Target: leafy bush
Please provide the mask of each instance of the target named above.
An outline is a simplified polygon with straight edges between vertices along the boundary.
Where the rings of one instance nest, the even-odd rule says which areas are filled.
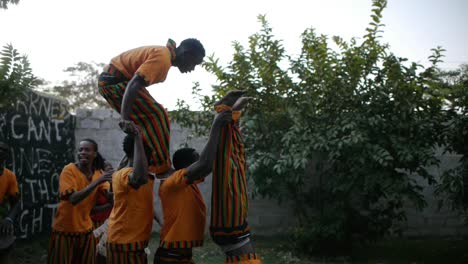
[[[399,233],[395,223],[406,220],[402,205],[409,202],[422,209],[426,204],[419,181],[423,180],[435,184],[435,177],[426,168],[440,164],[434,156],[435,147],[446,144],[447,121],[446,96],[440,92],[440,78],[437,64],[441,61],[443,48],[437,47],[429,58],[433,66],[426,68],[393,54],[387,45],[379,41],[382,32],[381,15],[387,2],[383,0],[374,0],[370,24],[360,42],[354,38],[348,42],[337,36],[330,38],[317,34],[313,28],[307,29],[302,33],[302,48],[299,57],[288,56],[281,42],[276,39],[265,17],[260,15],[261,30],[250,37],[248,48],[233,42],[234,54],[231,62],[225,67],[212,55],[203,66],[217,77],[218,83],[213,86],[214,96],[199,95],[198,87],[194,87],[194,94],[200,97],[205,111],[211,110],[214,100],[232,89],[242,89],[256,99],[244,114],[242,126],[246,143],[249,172],[255,182],[256,192],[261,195],[292,203],[300,223],[295,235],[295,247],[303,252],[340,254],[350,249],[352,243],[374,241],[390,233]],[[180,108],[173,116],[181,125],[192,126],[185,103],[180,101]]]

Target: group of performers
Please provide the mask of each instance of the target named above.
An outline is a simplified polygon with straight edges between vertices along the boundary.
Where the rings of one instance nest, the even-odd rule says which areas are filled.
[[[166,46],[145,46],[127,51],[113,58],[100,75],[98,82],[99,93],[104,97],[111,107],[121,114],[120,126],[126,134],[122,144],[125,157],[115,172],[98,151],[98,144],[92,139],[83,139],[79,142],[78,161],[64,166],[59,178],[59,203],[53,223],[48,253],[48,263],[80,263],[84,264],[103,263],[147,263],[150,250],[154,251],[154,264],[182,264],[193,263],[192,248],[203,246],[206,218],[206,205],[198,186],[212,172],[212,184],[210,236],[225,254],[225,263],[261,263],[260,257],[256,254],[251,239],[247,216],[249,202],[247,187],[243,139],[239,127],[241,112],[251,99],[240,90],[234,90],[228,93],[213,106],[216,113],[206,145],[200,153],[191,148],[178,149],[170,158],[170,122],[165,108],[150,95],[145,87],[164,81],[171,66],[176,66],[183,73],[190,72],[203,61],[206,52],[198,39],[186,39],[177,46],[170,38]],[[148,250],[148,244],[151,237],[153,220],[155,216],[153,202],[153,185],[154,181],[160,181],[159,195],[163,216],[158,249]],[[14,175],[4,168],[0,177],[0,203],[4,196],[17,197],[18,189]],[[0,227],[9,233],[18,208],[13,206],[9,217],[1,223]],[[3,152],[7,148],[0,143],[0,159]],[[13,179],[16,185],[2,184]]]

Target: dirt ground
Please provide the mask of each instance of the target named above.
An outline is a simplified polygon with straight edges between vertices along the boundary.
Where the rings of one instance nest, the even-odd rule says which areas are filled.
[[[352,256],[328,258],[318,257],[301,257],[291,252],[290,243],[289,239],[283,236],[271,237],[260,237],[252,237],[255,242],[256,251],[261,255],[263,264],[287,264],[296,263],[301,264],[324,263],[407,263],[415,264],[418,263],[436,263],[441,264],[464,263],[468,263],[468,239],[438,238],[412,239],[391,239],[380,242],[376,244],[353,250]],[[48,242],[48,236],[41,236],[26,240],[18,241],[12,253],[13,263],[18,264],[33,264],[46,263],[46,259]],[[194,259],[197,264],[222,264],[224,259],[223,255],[217,246],[208,238],[207,238],[203,247],[194,249]],[[153,255],[156,248],[159,235],[154,234],[150,244],[150,248]],[[152,263],[152,256],[149,256],[149,263]]]

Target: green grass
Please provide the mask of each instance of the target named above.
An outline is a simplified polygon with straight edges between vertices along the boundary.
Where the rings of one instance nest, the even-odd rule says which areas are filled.
[[[282,264],[295,263],[308,264],[313,262],[304,259],[300,259],[294,256],[290,251],[286,249],[286,242],[282,239],[278,237],[271,238],[269,237],[254,237],[257,252],[261,255],[263,263],[268,264]],[[24,264],[31,264],[46,263],[47,250],[49,237],[47,236],[38,236],[31,239],[18,241],[12,253],[13,263]],[[197,264],[218,264],[224,262],[224,256],[218,246],[213,243],[211,239],[207,238],[203,247],[194,249],[194,259]],[[149,263],[152,263],[153,259],[153,255],[157,246],[159,235],[160,234],[154,233],[150,243],[151,255],[149,258]]]
[[[311,257],[299,257],[292,253],[288,243],[289,238],[278,236],[271,237],[255,236],[253,238],[256,250],[261,255],[263,264],[285,264],[298,263],[302,264],[321,263],[383,263],[387,264],[394,263],[406,263],[417,264],[438,263],[445,264],[468,263],[468,240],[454,239],[431,238],[421,239],[392,239],[383,241],[376,244],[355,249],[350,256],[330,259]],[[46,256],[49,236],[38,236],[31,239],[19,241],[13,251],[13,263],[26,264],[33,264],[46,263]],[[218,264],[223,263],[224,259],[223,255],[220,249],[207,237],[203,247],[194,249],[194,259],[197,264]],[[150,246],[153,255],[154,254],[159,236],[158,234],[154,234]],[[148,263],[152,263],[153,258],[151,255]]]
[[[304,258],[296,258],[286,247],[287,242],[280,237],[254,237],[253,239],[255,243],[256,252],[260,255],[264,264],[284,264],[295,263],[308,264],[313,262]],[[217,264],[224,263],[224,255],[218,246],[212,242],[211,238],[206,238],[204,244],[204,246],[193,250],[194,260],[196,264]],[[152,251],[157,245],[158,235],[156,234],[150,243]],[[152,255],[150,258],[152,264]]]
[[[463,239],[426,238],[424,239],[393,239],[387,240],[368,246],[354,250],[351,258],[352,262],[359,263],[423,263],[427,264],[432,263],[436,264],[455,263],[468,263],[468,239]]]

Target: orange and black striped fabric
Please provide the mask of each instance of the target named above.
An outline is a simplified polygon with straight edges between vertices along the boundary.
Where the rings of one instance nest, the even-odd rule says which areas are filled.
[[[195,262],[191,259],[176,259],[168,257],[165,257],[155,256],[153,263],[154,264],[195,264]]]
[[[222,128],[218,149],[217,156],[214,163],[212,187],[212,203],[210,232],[213,239],[218,245],[234,244],[246,238],[250,235],[250,229],[246,220],[248,209],[248,193],[246,180],[244,146],[242,136],[238,125],[240,112],[233,112],[233,121],[229,124]],[[223,105],[215,107],[215,111],[220,112],[231,108]]]
[[[228,264],[261,264],[261,260],[259,255],[254,253],[250,253],[248,254],[237,256],[226,256],[225,262],[223,263]]]
[[[171,166],[169,147],[170,139],[170,123],[168,115],[164,107],[155,100],[149,93],[145,87],[139,90],[138,95],[132,107],[132,112],[130,117],[133,122],[142,128],[142,134],[144,142],[153,150],[152,157],[152,165],[156,168],[153,172],[159,174],[166,172]],[[129,80],[124,77],[115,67],[109,64],[99,78],[99,93],[103,96],[113,109],[120,113],[123,96]]]
[[[95,264],[95,250],[97,242],[92,232],[82,233],[66,233],[53,231],[49,244],[48,259],[48,264],[65,264],[69,263],[86,264]]]
[[[148,244],[147,242],[137,242],[139,243],[119,244],[106,243],[107,255],[107,263],[110,264],[144,264],[148,263],[147,256],[144,250]]]

